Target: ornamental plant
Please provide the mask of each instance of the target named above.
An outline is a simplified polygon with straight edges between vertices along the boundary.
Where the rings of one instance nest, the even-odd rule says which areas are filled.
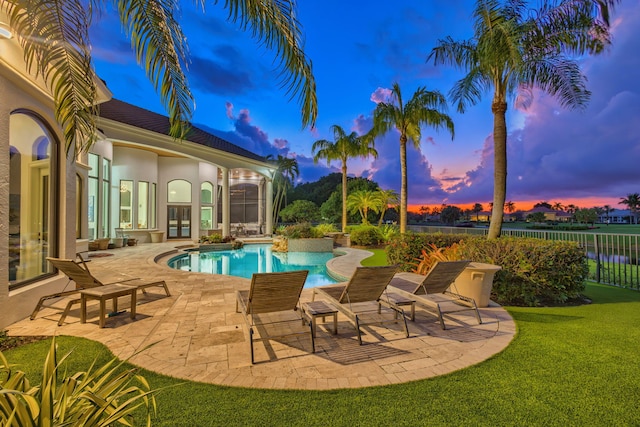
[[[99,367],[92,365],[87,372],[79,372],[69,375],[61,370],[71,351],[57,361],[55,336],[43,366],[42,383],[33,387],[23,371],[15,370],[15,365],[10,364],[0,351],[0,425],[10,427],[69,426],[81,426],[86,427],[120,425],[135,425],[134,412],[141,408],[146,410],[146,425],[151,426],[151,415],[155,415],[156,403],[153,393],[146,379],[137,373],[138,369],[127,369],[115,358]]]

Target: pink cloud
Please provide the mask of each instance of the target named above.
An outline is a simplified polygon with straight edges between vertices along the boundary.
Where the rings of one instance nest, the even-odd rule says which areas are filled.
[[[388,102],[390,98],[392,92],[390,89],[378,87],[371,95],[370,100],[375,103],[377,104],[383,102]]]

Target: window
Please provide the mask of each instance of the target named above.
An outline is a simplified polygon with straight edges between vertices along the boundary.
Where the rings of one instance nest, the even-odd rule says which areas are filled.
[[[94,239],[98,238],[97,231],[98,231],[99,213],[100,212],[99,207],[99,170],[98,166],[99,162],[99,156],[89,153],[88,158],[88,162],[91,169],[89,170],[88,187],[88,239]]]
[[[104,158],[102,160],[103,169],[102,182],[102,199],[101,203],[102,207],[102,214],[100,220],[100,237],[110,237],[110,221],[111,217],[110,210],[110,199],[111,193],[110,189],[111,167],[111,161]]]
[[[237,184],[230,187],[230,213],[231,223],[239,222],[243,223],[258,222],[258,207],[259,203],[258,196],[258,186],[254,184]]]
[[[82,223],[81,218],[82,218],[83,198],[83,185],[81,176],[78,174],[76,174],[76,237],[77,239],[81,238],[81,228]]]
[[[191,203],[191,183],[187,181],[183,180],[173,180],[168,183],[168,190],[167,199],[168,203]]]
[[[150,202],[150,227],[154,229],[157,227],[157,194],[156,190],[157,186],[156,183],[152,183],[151,189]]]
[[[137,202],[138,210],[137,217],[138,229],[148,229],[148,211],[149,189],[149,182],[140,181],[138,184],[138,189]]]
[[[133,196],[133,181],[127,180],[120,180],[120,187],[119,224],[119,228],[128,229],[133,228],[132,208]]]
[[[212,208],[213,200],[213,185],[209,182],[205,182],[201,184],[201,224],[200,228],[204,230],[208,230],[213,229],[213,206]]]
[[[52,272],[52,268],[46,260],[46,256],[55,255],[54,250],[57,241],[55,227],[57,210],[54,202],[57,189],[57,182],[55,164],[58,145],[48,129],[40,119],[30,113],[17,112],[10,116],[9,127],[9,207],[8,211],[9,227],[9,263],[7,271],[10,288],[24,283],[28,283]]]
[[[87,208],[88,212],[88,238],[93,239],[105,237],[109,237],[110,223],[110,189],[111,161],[93,153],[89,153],[88,160],[90,168],[88,182],[88,204]]]

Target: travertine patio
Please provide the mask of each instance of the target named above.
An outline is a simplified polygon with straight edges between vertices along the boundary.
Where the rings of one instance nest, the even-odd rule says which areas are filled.
[[[448,316],[446,330],[441,330],[437,318],[421,309],[416,309],[416,322],[409,322],[410,339],[405,337],[400,325],[364,327],[363,346],[358,345],[355,328],[339,314],[338,335],[331,335],[327,325],[319,324],[315,353],[310,352],[309,336],[256,343],[256,364],[251,366],[248,332],[242,315],[235,312],[235,290],[249,288],[250,280],[237,277],[180,271],[172,269],[156,261],[157,256],[173,251],[178,243],[146,244],[107,251],[113,256],[93,258],[89,266],[94,275],[104,278],[119,272],[146,279],[165,279],[172,294],[170,298],[152,289],[147,296],[139,294],[136,320],[123,314],[109,318],[104,329],[98,328],[97,305],[90,305],[88,323],[80,324],[79,305],[71,312],[63,326],[56,326],[60,313],[52,309],[43,309],[34,321],[25,319],[6,328],[11,335],[69,335],[83,337],[103,343],[117,356],[147,369],[174,377],[222,385],[261,388],[327,389],[361,387],[399,383],[441,375],[478,363],[503,350],[513,338],[516,330],[514,321],[503,308],[496,306],[480,309],[484,324],[478,325],[472,313],[465,312]],[[347,248],[348,255],[331,260],[331,270],[346,276],[369,254],[365,251]],[[301,301],[311,300],[312,289],[304,289]],[[123,298],[119,305],[127,308]]]

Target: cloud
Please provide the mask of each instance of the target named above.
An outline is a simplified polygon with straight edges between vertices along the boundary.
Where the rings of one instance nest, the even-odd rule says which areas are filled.
[[[371,95],[370,100],[375,103],[378,104],[384,102],[388,102],[390,98],[392,93],[391,89],[384,88],[380,87],[378,87]]]
[[[188,73],[189,80],[193,82],[193,88],[202,91],[204,95],[211,94],[226,96],[242,95],[248,93],[255,88],[250,72],[251,69],[248,63],[236,49],[228,45],[216,46],[209,54],[192,56],[192,61]]]
[[[279,155],[296,159],[300,173],[295,183],[316,181],[321,177],[338,170],[334,168],[330,168],[324,165],[316,165],[312,158],[291,151],[290,143],[287,139],[281,138],[276,138],[270,139],[268,134],[258,126],[254,124],[248,109],[241,109],[236,116],[234,112],[234,105],[230,102],[225,102],[226,116],[232,120],[233,131],[222,131],[210,128],[205,125],[199,126],[214,134],[252,152],[263,156],[272,155],[276,157]]]

